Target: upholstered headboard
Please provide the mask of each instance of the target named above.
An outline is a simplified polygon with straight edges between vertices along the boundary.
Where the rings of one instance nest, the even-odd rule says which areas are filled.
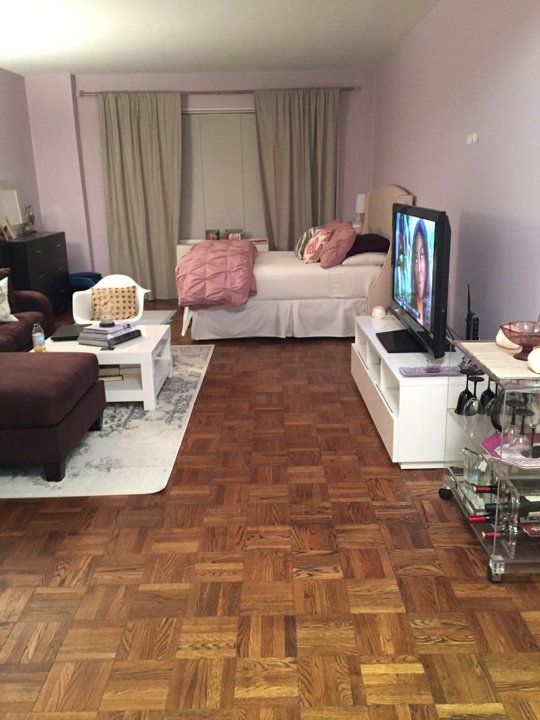
[[[366,198],[366,209],[364,221],[363,233],[374,233],[392,240],[392,207],[394,203],[414,204],[414,196],[401,187],[390,185],[383,185],[370,192]],[[366,304],[366,312],[369,314],[375,305],[389,306],[391,291],[391,273],[392,261],[391,246],[380,274],[368,294]]]

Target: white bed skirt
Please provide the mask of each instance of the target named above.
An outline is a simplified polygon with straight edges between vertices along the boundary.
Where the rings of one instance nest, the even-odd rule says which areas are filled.
[[[361,298],[282,300],[263,300],[251,299],[243,306],[236,308],[217,307],[200,310],[186,310],[184,314],[183,335],[185,335],[191,321],[191,336],[193,340],[259,337],[349,337],[354,335],[354,317],[365,313],[366,297]]]

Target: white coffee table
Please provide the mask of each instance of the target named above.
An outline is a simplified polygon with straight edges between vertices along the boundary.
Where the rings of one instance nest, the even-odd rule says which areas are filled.
[[[45,343],[47,352],[82,352],[95,354],[101,367],[114,365],[129,366],[125,371],[125,379],[105,382],[106,402],[142,401],[145,410],[155,410],[157,397],[166,379],[171,373],[172,368],[171,345],[171,330],[169,325],[153,325],[139,326],[142,336],[121,344],[110,350],[104,350],[98,347],[80,344],[76,341],[53,341],[49,338]]]

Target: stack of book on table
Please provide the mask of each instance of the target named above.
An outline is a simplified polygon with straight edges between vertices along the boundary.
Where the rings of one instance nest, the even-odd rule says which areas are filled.
[[[130,323],[117,323],[108,327],[103,327],[98,324],[89,325],[83,328],[77,341],[81,344],[107,348],[112,348],[127,341],[141,336],[141,331]]]

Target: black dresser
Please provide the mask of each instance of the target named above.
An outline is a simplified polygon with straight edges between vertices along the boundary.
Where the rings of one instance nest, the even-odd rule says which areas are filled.
[[[0,267],[8,267],[9,264],[7,246],[7,242],[0,239]]]
[[[64,232],[35,232],[30,234],[20,236],[16,240],[7,242],[4,246],[4,250],[7,254],[8,265],[11,269],[12,282],[14,290],[34,290],[45,294],[50,300],[56,313],[61,312],[68,308],[68,297],[69,274],[65,236]]]

